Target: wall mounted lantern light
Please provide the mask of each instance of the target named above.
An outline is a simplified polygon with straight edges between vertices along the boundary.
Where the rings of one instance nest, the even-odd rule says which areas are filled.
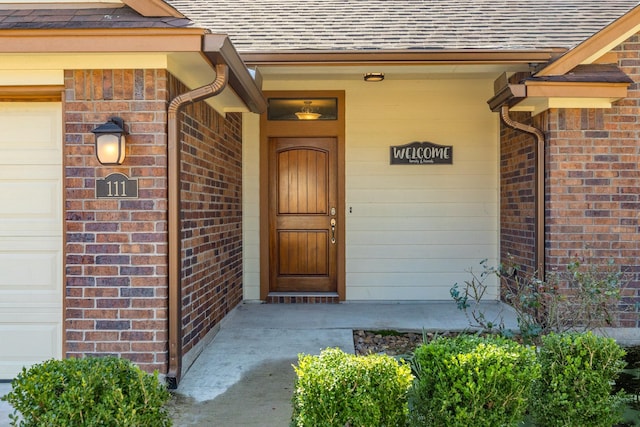
[[[104,165],[118,165],[122,164],[125,158],[125,139],[124,120],[118,117],[113,117],[105,123],[92,130],[95,135],[95,143],[96,155],[99,162]]]
[[[384,73],[378,72],[372,72],[364,74],[364,78],[363,76],[365,82],[378,82],[383,81],[385,77]]]

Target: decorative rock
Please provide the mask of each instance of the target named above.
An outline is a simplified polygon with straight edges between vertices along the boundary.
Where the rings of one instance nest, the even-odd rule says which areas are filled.
[[[357,355],[378,354],[386,354],[394,356],[410,354],[418,346],[422,344],[422,335],[414,332],[406,332],[408,333],[390,331],[389,333],[379,333],[361,330],[357,330],[353,332],[355,349]],[[433,338],[434,334],[427,334],[429,339]]]

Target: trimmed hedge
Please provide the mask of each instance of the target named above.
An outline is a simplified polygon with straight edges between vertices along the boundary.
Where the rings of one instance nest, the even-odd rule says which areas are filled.
[[[625,365],[624,359],[625,351],[611,338],[598,337],[590,332],[580,333],[550,334],[542,338],[542,345],[539,355],[542,375],[535,383],[533,388],[532,409],[533,417],[537,424],[547,426],[576,427],[609,427],[622,420],[623,406],[628,396],[623,392],[612,394],[613,383]]]
[[[523,346],[512,340],[496,336],[482,337],[471,335],[463,335],[453,338],[439,338],[416,349],[413,360],[413,367],[416,378],[413,386],[409,393],[410,426],[481,427],[516,426],[524,419],[532,382],[539,374],[535,350],[530,347]]]
[[[407,426],[488,427],[521,425],[528,410],[536,426],[555,427],[610,427],[620,420],[624,404],[629,396],[622,391],[612,395],[613,384],[624,365],[624,350],[612,339],[598,337],[589,332],[545,335],[537,353],[535,347],[521,345],[514,340],[498,336],[460,335],[456,337],[440,337],[417,348],[412,358],[413,382],[408,366],[385,355],[350,356],[337,349],[327,349],[318,356],[300,356],[293,402],[292,427],[313,426],[359,427],[380,426]]]
[[[293,411],[291,427],[333,427],[356,426],[397,427],[406,425],[408,410],[406,394],[413,381],[410,366],[387,355],[354,356],[335,348],[323,350],[319,356],[299,355],[298,367],[294,366],[297,377],[292,403]]]
[[[43,426],[72,427],[106,426],[115,427],[160,427],[171,426],[172,422],[164,406],[171,396],[165,386],[159,382],[157,374],[151,375],[144,372],[127,360],[114,357],[89,357],[81,359],[50,360],[23,369],[12,382],[12,391],[2,398],[14,407],[15,411],[10,417],[12,426],[29,427]]]

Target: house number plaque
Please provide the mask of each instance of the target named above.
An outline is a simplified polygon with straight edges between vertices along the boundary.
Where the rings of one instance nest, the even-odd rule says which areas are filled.
[[[96,198],[138,198],[138,179],[132,179],[121,173],[113,173],[104,178],[96,179]]]

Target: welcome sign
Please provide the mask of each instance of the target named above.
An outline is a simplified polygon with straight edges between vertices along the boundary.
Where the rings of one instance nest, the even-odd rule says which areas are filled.
[[[400,146],[390,146],[390,165],[411,164],[452,164],[453,156],[453,146],[440,145],[429,142],[412,142],[408,144]]]

